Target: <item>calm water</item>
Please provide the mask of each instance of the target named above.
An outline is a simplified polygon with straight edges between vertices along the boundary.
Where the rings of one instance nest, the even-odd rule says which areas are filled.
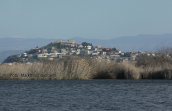
[[[42,80],[38,81],[34,80],[26,81],[4,81],[0,80],[0,111],[112,111],[116,110],[117,111],[172,111],[172,80],[54,80],[48,81]]]

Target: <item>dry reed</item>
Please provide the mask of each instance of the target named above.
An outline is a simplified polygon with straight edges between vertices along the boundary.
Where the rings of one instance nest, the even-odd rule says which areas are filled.
[[[57,80],[64,79],[172,79],[172,64],[166,62],[160,65],[158,62],[154,65],[150,64],[145,66],[141,65],[139,67],[137,63],[128,62],[116,63],[115,61],[101,60],[94,60],[87,57],[70,57],[68,58],[56,61],[45,61],[42,63],[33,63],[32,65],[22,64],[16,64],[11,66],[7,65],[4,64],[0,65],[0,79],[7,80],[12,80],[10,79],[17,80],[48,80],[59,79]]]

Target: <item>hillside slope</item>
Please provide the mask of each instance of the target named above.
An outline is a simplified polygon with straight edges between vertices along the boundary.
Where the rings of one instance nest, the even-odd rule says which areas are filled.
[[[6,51],[0,52],[0,62],[2,62],[9,56],[15,54],[19,54],[25,52],[25,50],[10,50]]]

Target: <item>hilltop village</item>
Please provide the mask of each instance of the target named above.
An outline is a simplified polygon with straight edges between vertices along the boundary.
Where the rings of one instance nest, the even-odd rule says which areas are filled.
[[[81,44],[77,43],[76,44],[74,40],[63,41],[61,40],[57,40],[54,42],[52,42],[46,46],[40,47],[42,48],[35,47],[32,49],[23,53],[16,55],[12,55],[7,58],[4,62],[4,64],[10,64],[18,62],[21,63],[26,63],[39,62],[42,60],[56,60],[73,55],[77,56],[86,55],[90,56],[93,59],[99,59],[99,60],[103,59],[112,60],[116,60],[117,62],[128,61],[135,61],[138,56],[145,53],[140,51],[136,52],[122,52],[121,50],[117,50],[114,46],[114,48],[107,48],[99,46],[94,46],[90,43],[84,42]]]

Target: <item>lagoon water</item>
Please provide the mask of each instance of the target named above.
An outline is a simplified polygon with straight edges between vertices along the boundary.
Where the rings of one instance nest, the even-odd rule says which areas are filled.
[[[25,80],[14,80],[10,81],[0,80],[0,111],[172,111],[172,80]]]

